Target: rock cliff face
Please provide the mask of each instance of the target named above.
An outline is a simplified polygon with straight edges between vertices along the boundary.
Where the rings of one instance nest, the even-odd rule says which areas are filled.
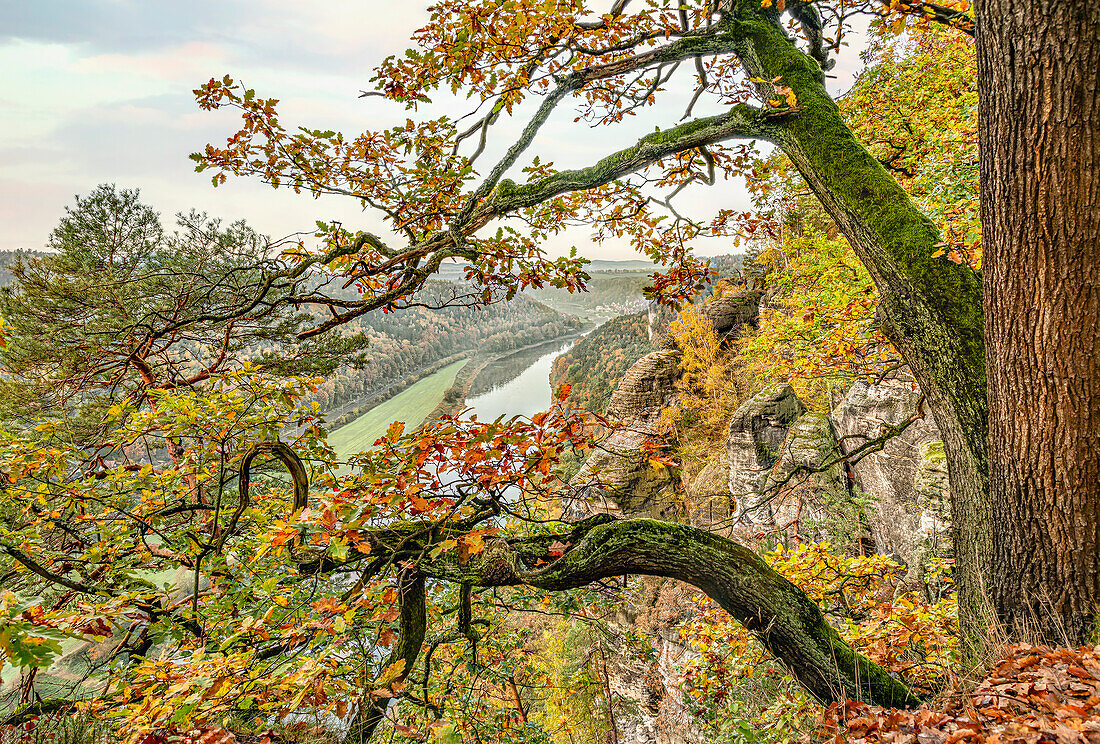
[[[675,403],[679,359],[667,337],[671,313],[652,308],[649,317],[650,339],[665,339],[668,350],[647,354],[630,369],[611,398],[607,416],[623,422],[575,477],[572,498],[565,503],[568,518],[579,518],[596,512],[661,517],[680,520],[744,540],[763,533],[807,540],[827,539],[849,551],[870,550],[893,556],[910,567],[908,579],[927,583],[923,567],[950,549],[947,539],[949,494],[942,442],[934,424],[921,408],[921,393],[904,374],[878,384],[856,383],[829,416],[810,412],[788,383],[769,385],[743,403],[732,415],[724,448],[715,452],[691,483],[676,484],[668,470],[645,467],[640,455],[644,443],[660,435],[653,427],[664,408]],[[680,643],[676,627],[692,610],[685,591],[676,583],[647,579],[633,606],[624,609],[615,627],[647,634],[654,653],[644,660],[628,648],[609,648],[608,683],[618,695],[631,702],[629,713],[618,718],[619,744],[685,744],[701,740],[683,701],[680,679],[694,652]],[[721,299],[700,308],[721,335],[732,336],[755,318],[757,297]],[[904,431],[849,465],[842,457],[907,421]]]
[[[650,342],[663,339],[665,348],[643,356],[625,373],[607,406],[606,416],[613,426],[611,433],[573,479],[571,497],[565,500],[564,511],[567,518],[577,518],[600,512],[637,516],[672,517],[682,507],[662,495],[675,489],[674,475],[667,470],[648,468],[643,461],[643,451],[648,443],[659,443],[662,435],[655,426],[662,411],[676,402],[676,383],[680,376],[678,352],[668,336],[668,328],[676,315],[665,307],[652,306],[649,315]],[[722,338],[733,338],[747,325],[755,324],[758,313],[759,292],[745,292],[715,299],[696,308]],[[719,471],[712,469],[707,475],[713,480]],[[723,508],[727,514],[730,504],[727,496]]]
[[[616,628],[644,633],[649,639],[651,653],[643,655],[620,644],[609,648],[607,667],[609,684],[614,694],[633,703],[616,720],[620,744],[658,744],[677,742],[698,742],[704,740],[703,732],[698,730],[688,708],[684,705],[681,690],[682,670],[696,655],[681,642],[675,626],[688,619],[690,604],[688,590],[681,584],[666,580],[646,578],[638,602],[622,609],[614,624]]]
[[[774,526],[812,541],[828,540],[853,551],[862,532],[859,515],[850,502],[844,470],[838,456],[838,445],[832,425],[826,416],[806,412],[793,423],[782,446],[780,457],[773,467],[765,484],[765,493],[773,495],[771,512]]]
[[[759,315],[759,308],[761,293],[754,291],[750,291],[714,299],[698,308],[703,316],[708,320],[720,338],[735,337],[745,326],[756,326]]]
[[[606,416],[612,426],[611,433],[588,459],[571,483],[571,494],[562,506],[566,519],[576,519],[596,513],[632,515],[668,516],[671,505],[661,503],[658,495],[673,485],[671,471],[647,467],[643,461],[644,449],[647,444],[661,439],[655,425],[663,409],[674,403],[676,396],[675,383],[679,376],[678,356],[674,351],[654,351],[638,360],[625,374],[609,401]]]
[[[765,488],[773,468],[779,460],[792,425],[806,412],[806,408],[789,384],[783,383],[766,387],[740,406],[732,417],[726,442],[727,465],[730,491],[737,503],[737,515],[740,521],[751,527],[765,529],[775,527],[771,502],[765,496]]]
[[[840,451],[846,454],[882,435],[888,426],[896,426],[911,421],[902,433],[887,440],[880,450],[871,452],[851,464],[854,495],[871,501],[867,512],[877,552],[898,557],[911,568],[910,578],[919,579],[922,565],[932,554],[949,550],[947,540],[949,492],[941,437],[931,417],[921,410],[921,393],[907,374],[873,385],[858,381],[829,416],[840,441]]]
[[[921,393],[905,375],[874,385],[858,381],[828,417],[808,412],[789,384],[769,385],[740,406],[732,417],[726,444],[730,491],[737,504],[738,521],[754,533],[778,530],[812,540],[827,539],[852,549],[866,544],[869,530],[875,552],[893,556],[914,569],[930,554],[945,551],[949,496],[941,437],[930,416],[921,409]],[[885,440],[880,449],[871,448],[847,464],[842,458],[904,423],[902,432]]]
[[[731,529],[736,512],[737,502],[730,489],[728,465],[726,451],[720,450],[712,455],[703,468],[685,487],[685,501],[689,508],[687,519],[692,526],[714,531],[728,537],[732,535]]]
[[[676,312],[667,306],[651,303],[648,312],[648,336],[651,344],[663,346],[672,342],[668,337],[670,323],[676,318]]]

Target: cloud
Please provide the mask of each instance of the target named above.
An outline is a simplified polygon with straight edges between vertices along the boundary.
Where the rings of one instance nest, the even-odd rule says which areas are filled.
[[[74,46],[87,56],[104,55],[146,57],[165,50],[185,48],[192,43],[212,44],[231,52],[238,61],[275,68],[291,68],[364,74],[373,62],[406,47],[408,36],[428,16],[419,3],[405,1],[374,3],[357,0],[329,0],[324,3],[304,3],[299,0],[191,0],[182,3],[157,0],[0,0],[0,16],[5,20],[0,30],[0,44],[17,41]]]
[[[165,214],[195,206],[232,220],[244,216],[260,230],[278,235],[311,227],[315,219],[338,219],[379,232],[383,227],[352,200],[335,198],[319,200],[272,190],[259,182],[236,180],[214,191],[206,174],[196,174],[187,155],[234,133],[240,121],[233,112],[199,112],[191,91],[209,77],[230,74],[266,96],[280,97],[280,118],[287,127],[300,125],[356,133],[365,128],[380,129],[405,120],[405,109],[376,99],[357,99],[358,90],[368,87],[373,65],[408,46],[410,34],[427,20],[426,2],[399,0],[331,0],[321,3],[281,0],[0,0],[0,68],[11,72],[0,79],[0,194],[5,231],[0,236],[0,248],[39,247],[74,193],[85,193],[101,181],[142,188],[147,199]],[[543,129],[532,152],[562,168],[579,167],[624,146],[655,127],[675,125],[688,99],[693,73],[687,69],[680,84],[662,97],[660,106],[617,127],[594,131],[573,123],[572,106],[564,106]],[[712,188],[690,188],[677,200],[706,214],[720,207],[742,208],[747,202],[741,185],[729,183]],[[498,138],[478,165],[485,169],[527,121],[529,105],[496,127]],[[442,95],[420,115],[467,114],[472,102]],[[560,253],[575,243],[587,249],[587,230],[572,230],[549,247]],[[840,85],[850,79],[856,65],[843,63]],[[622,250],[615,246],[591,252],[604,258]],[[713,113],[703,103],[695,113]]]
[[[206,37],[222,28],[231,28],[235,17],[234,6],[240,4],[213,0],[192,0],[186,3],[146,2],[139,0],[39,0],[32,2],[21,0],[4,0],[4,27],[0,32],[0,41],[19,40],[82,46],[90,52],[141,52],[182,44],[192,39]]]
[[[40,247],[71,197],[104,182],[143,187],[148,201],[166,214],[196,206],[228,219],[247,218],[261,230],[281,234],[311,227],[317,218],[340,218],[349,224],[365,223],[359,204],[346,200],[312,201],[307,197],[277,193],[261,183],[233,182],[215,192],[206,176],[195,173],[187,155],[234,132],[239,121],[232,112],[200,112],[190,91],[209,77],[230,73],[267,95],[280,95],[287,121],[328,128],[351,129],[362,126],[366,105],[355,97],[369,78],[370,65],[401,47],[423,11],[404,3],[377,14],[378,4],[339,0],[322,5],[265,0],[237,1],[193,0],[187,3],[143,2],[128,0],[0,0],[0,68],[13,72],[0,78],[0,194],[4,197],[1,248]],[[381,226],[369,218],[365,224],[378,231]]]
[[[199,82],[213,70],[224,68],[231,63],[231,55],[227,54],[225,49],[210,41],[193,40],[140,53],[106,52],[82,57],[70,64],[70,69],[74,74],[120,76],[124,78],[141,77],[165,82]]]

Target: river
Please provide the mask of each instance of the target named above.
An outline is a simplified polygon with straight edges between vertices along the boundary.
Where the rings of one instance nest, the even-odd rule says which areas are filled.
[[[486,365],[471,383],[466,402],[471,410],[467,415],[476,415],[479,421],[492,421],[499,417],[529,416],[549,408],[552,398],[549,377],[554,359],[572,347],[577,338],[560,338],[505,355]],[[386,432],[393,420],[405,421],[407,430],[415,428],[439,402],[465,360],[463,360],[422,379],[330,434],[329,443],[342,461],[368,448]]]
[[[517,352],[500,359],[487,366],[474,380],[466,402],[471,414],[481,421],[491,421],[501,416],[508,418],[516,415],[527,417],[549,408],[552,400],[549,378],[554,359],[572,347],[577,339],[572,338],[565,340],[560,339]]]

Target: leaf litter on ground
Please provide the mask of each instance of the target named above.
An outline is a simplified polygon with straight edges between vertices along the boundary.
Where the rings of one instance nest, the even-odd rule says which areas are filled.
[[[826,710],[815,733],[803,738],[802,743],[865,744],[1100,744],[1100,646],[1071,649],[1016,644],[976,687],[940,696],[935,702],[910,711],[877,707],[854,701],[835,704]]]

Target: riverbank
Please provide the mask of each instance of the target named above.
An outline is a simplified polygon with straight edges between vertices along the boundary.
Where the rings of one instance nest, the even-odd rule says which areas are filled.
[[[392,382],[370,394],[340,406],[325,414],[326,424],[332,432],[349,424],[422,380],[459,361],[468,359],[477,352],[464,350],[434,362],[421,368],[401,379]]]
[[[578,332],[503,352],[484,354],[471,350],[458,353],[420,369],[402,380],[394,382],[365,399],[358,399],[328,414],[327,421],[330,431],[329,441],[341,457],[370,447],[395,419],[404,421],[409,428],[445,415],[453,415],[464,409],[472,387],[485,371],[509,359],[567,342],[584,334]]]

